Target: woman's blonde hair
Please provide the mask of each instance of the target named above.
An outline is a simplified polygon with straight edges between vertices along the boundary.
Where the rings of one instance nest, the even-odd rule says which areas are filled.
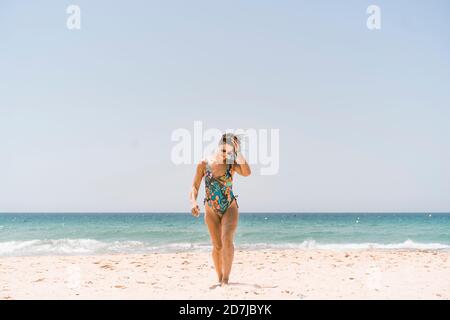
[[[240,143],[240,138],[236,135],[232,133],[224,133],[221,138],[219,142],[219,146],[221,145],[228,144],[234,147],[234,146],[233,142]]]

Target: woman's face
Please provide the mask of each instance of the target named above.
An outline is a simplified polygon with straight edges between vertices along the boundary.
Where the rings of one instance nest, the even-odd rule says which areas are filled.
[[[231,145],[227,144],[223,144],[219,146],[219,152],[221,156],[222,161],[229,163],[234,163],[234,159],[235,155],[234,149]]]

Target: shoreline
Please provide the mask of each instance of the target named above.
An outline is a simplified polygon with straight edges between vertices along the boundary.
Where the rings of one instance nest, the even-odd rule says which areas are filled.
[[[446,249],[359,249],[340,250],[319,249],[271,249],[236,250],[229,286],[218,287],[210,252],[187,251],[172,253],[73,255],[12,256],[0,256],[0,299],[450,299],[450,251]]]

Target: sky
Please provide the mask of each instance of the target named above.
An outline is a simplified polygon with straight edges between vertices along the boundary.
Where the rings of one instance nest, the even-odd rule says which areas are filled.
[[[172,133],[181,127],[193,132],[194,121],[201,121],[204,128],[227,129],[232,128],[279,129],[279,169],[276,175],[261,175],[258,163],[250,177],[236,177],[234,186],[241,212],[450,212],[450,4],[447,0],[425,1],[312,1],[226,0],[104,1],[96,0],[48,1],[0,0],[0,212],[189,212],[188,198],[196,163],[176,165],[171,159]],[[377,4],[381,10],[381,30],[369,30],[366,25],[368,5]],[[81,8],[81,30],[69,30],[66,25],[68,6],[74,4]],[[205,189],[201,188],[198,202],[203,200]]]

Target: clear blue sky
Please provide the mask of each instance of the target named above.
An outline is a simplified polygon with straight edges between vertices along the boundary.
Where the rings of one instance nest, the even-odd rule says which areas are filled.
[[[208,128],[280,128],[280,172],[274,176],[260,176],[257,171],[249,178],[237,177],[235,187],[241,211],[450,211],[450,1],[282,1],[252,0],[212,1],[208,0],[128,1],[22,1],[0,0],[0,212],[45,211],[185,211],[189,209],[188,196],[194,171],[194,165],[175,166],[170,160],[171,133],[176,127],[192,129],[194,120],[202,120]],[[366,28],[366,7],[374,3],[381,7],[382,30],[372,32]],[[69,31],[66,27],[66,7],[74,3],[81,7],[81,31]]]

